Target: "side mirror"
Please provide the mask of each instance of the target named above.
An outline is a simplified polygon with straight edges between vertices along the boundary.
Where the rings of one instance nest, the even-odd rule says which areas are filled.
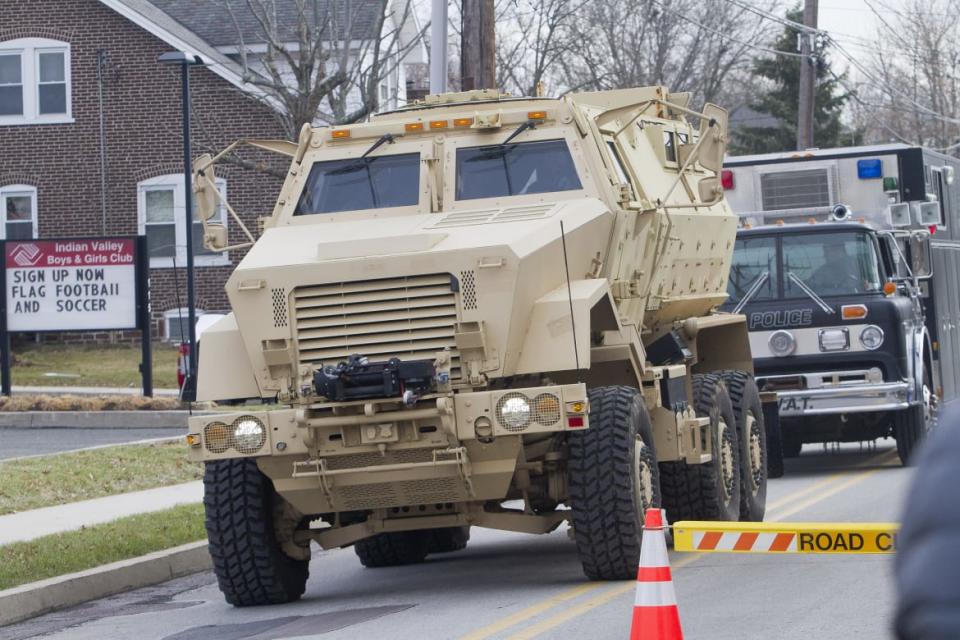
[[[703,114],[707,117],[701,120],[700,135],[700,147],[698,160],[701,166],[718,174],[722,170],[727,141],[726,139],[728,118],[726,110],[712,103],[704,105]]]
[[[930,236],[924,233],[910,235],[907,243],[911,270],[915,277],[921,279],[926,279],[932,277],[932,257],[930,240]]]
[[[228,245],[228,235],[226,227],[222,224],[218,223],[208,223],[205,227],[203,241],[204,246],[211,251],[219,252],[224,250]]]
[[[193,170],[193,188],[196,205],[196,214],[201,221],[209,221],[217,212],[217,198],[215,182],[214,168],[210,154],[203,154],[194,161]]]

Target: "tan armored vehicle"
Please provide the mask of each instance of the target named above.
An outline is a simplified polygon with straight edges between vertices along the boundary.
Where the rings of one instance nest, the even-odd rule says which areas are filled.
[[[689,96],[651,87],[543,99],[513,98],[490,92],[445,94],[351,127],[303,129],[298,143],[252,142],[292,158],[275,210],[226,286],[233,312],[202,334],[197,397],[202,400],[277,399],[277,410],[190,418],[191,456],[205,462],[206,521],[215,570],[227,601],[240,606],[296,600],[305,589],[311,540],[328,549],[352,545],[365,567],[417,563],[430,554],[463,549],[471,526],[544,534],[567,524],[589,579],[628,579],[637,571],[644,508],[663,505],[671,519],[762,519],[766,486],[764,429],[743,316],[714,312],[724,300],[737,221],[724,202],[718,178],[725,146],[726,112],[710,104],[700,113],[687,107]],[[195,182],[201,214],[209,217],[217,202],[211,157],[199,158]],[[225,228],[205,222],[206,246],[221,251],[226,245]]]

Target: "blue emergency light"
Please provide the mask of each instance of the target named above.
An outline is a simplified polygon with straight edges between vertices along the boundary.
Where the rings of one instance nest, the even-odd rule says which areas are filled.
[[[880,159],[862,159],[857,161],[857,174],[859,179],[875,179],[882,178],[882,163]]]

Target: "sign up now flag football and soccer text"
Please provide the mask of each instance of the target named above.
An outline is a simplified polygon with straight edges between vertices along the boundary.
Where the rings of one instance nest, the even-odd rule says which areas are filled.
[[[135,240],[131,238],[7,242],[5,249],[7,317],[9,331],[47,331],[113,329],[132,329],[137,327],[136,302],[136,265]]]

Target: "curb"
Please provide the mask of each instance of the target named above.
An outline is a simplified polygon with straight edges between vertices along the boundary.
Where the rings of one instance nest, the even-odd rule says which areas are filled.
[[[112,411],[42,411],[0,412],[0,428],[102,428],[106,429],[167,428],[179,428],[186,429],[189,412],[185,410],[126,410]],[[203,415],[211,412],[194,410],[193,415]]]
[[[15,587],[0,592],[0,627],[18,622],[46,613],[129,590],[152,585],[176,578],[210,569],[213,565],[205,541],[200,541],[83,571]]]

